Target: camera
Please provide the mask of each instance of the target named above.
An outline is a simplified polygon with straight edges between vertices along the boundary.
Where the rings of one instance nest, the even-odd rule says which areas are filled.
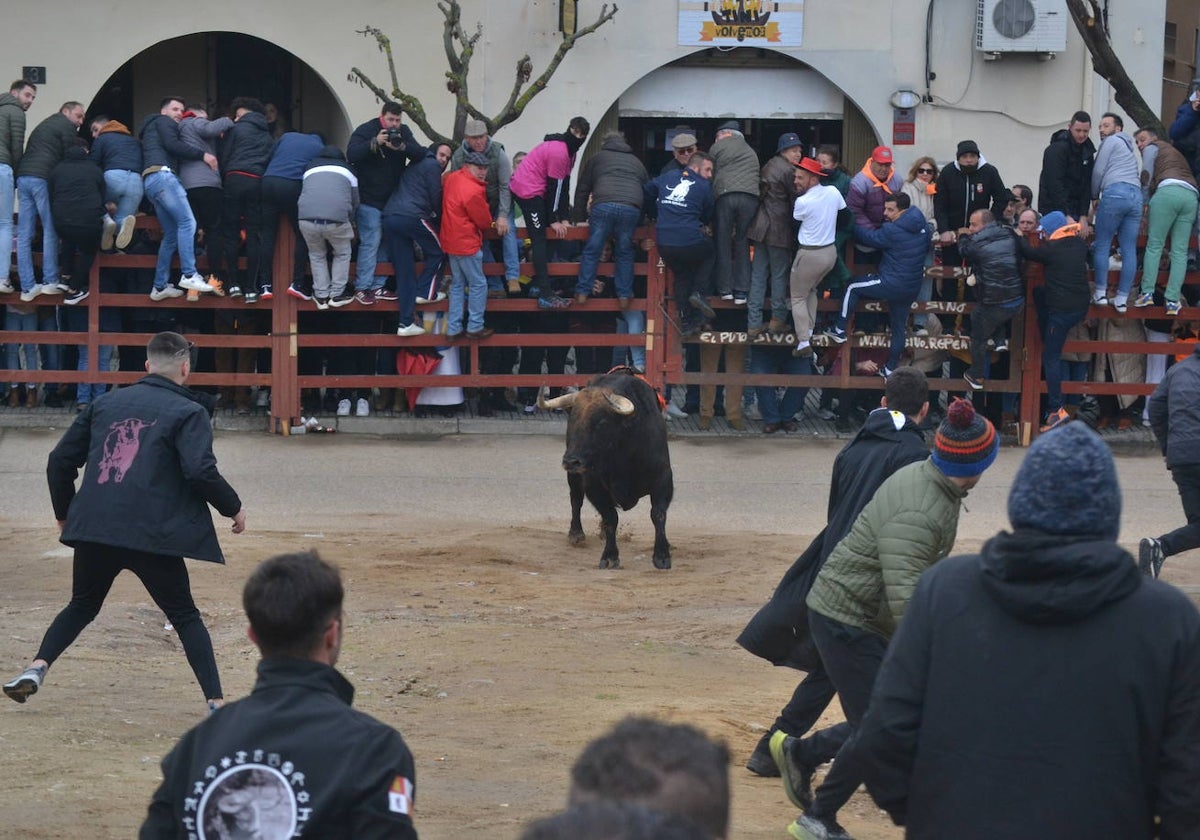
[[[397,128],[388,128],[386,131],[386,142],[390,145],[403,147],[403,138],[401,129]]]

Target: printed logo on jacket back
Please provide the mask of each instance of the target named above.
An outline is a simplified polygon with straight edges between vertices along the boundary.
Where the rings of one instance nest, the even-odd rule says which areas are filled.
[[[121,483],[137,456],[140,449],[141,432],[157,424],[157,420],[149,423],[137,418],[131,418],[113,423],[103,443],[103,455],[98,465],[97,483],[102,484],[107,483],[110,477],[117,484]]]

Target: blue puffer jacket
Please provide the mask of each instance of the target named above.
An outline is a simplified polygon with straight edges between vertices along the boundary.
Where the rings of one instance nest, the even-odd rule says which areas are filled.
[[[856,225],[853,238],[859,243],[880,249],[883,253],[878,273],[889,280],[918,288],[922,280],[932,232],[924,214],[917,207],[909,207],[894,221],[885,223],[876,231]]]

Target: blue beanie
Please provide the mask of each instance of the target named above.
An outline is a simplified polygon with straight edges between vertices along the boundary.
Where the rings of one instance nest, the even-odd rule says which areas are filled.
[[[1068,220],[1066,215],[1060,211],[1054,211],[1044,215],[1041,220],[1040,225],[1047,238],[1051,236],[1059,229],[1066,224]]]
[[[1013,528],[1032,528],[1046,533],[1062,535],[1092,535],[1114,541],[1119,531],[1121,507],[1121,495],[1114,463],[1109,448],[1098,435],[1083,422],[1071,422],[1040,436],[1030,448],[1014,479],[1008,500],[1008,515]]]

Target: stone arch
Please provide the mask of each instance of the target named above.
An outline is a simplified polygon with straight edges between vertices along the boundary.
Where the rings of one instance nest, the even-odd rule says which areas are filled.
[[[200,104],[216,114],[235,96],[253,96],[276,105],[286,129],[322,132],[331,142],[343,145],[352,128],[346,107],[336,90],[312,65],[283,46],[251,34],[224,30],[208,30],[173,36],[145,46],[117,67],[93,95],[88,106],[88,118],[102,112],[126,122],[135,130],[142,117],[157,110],[162,95],[181,95],[191,104]]]

